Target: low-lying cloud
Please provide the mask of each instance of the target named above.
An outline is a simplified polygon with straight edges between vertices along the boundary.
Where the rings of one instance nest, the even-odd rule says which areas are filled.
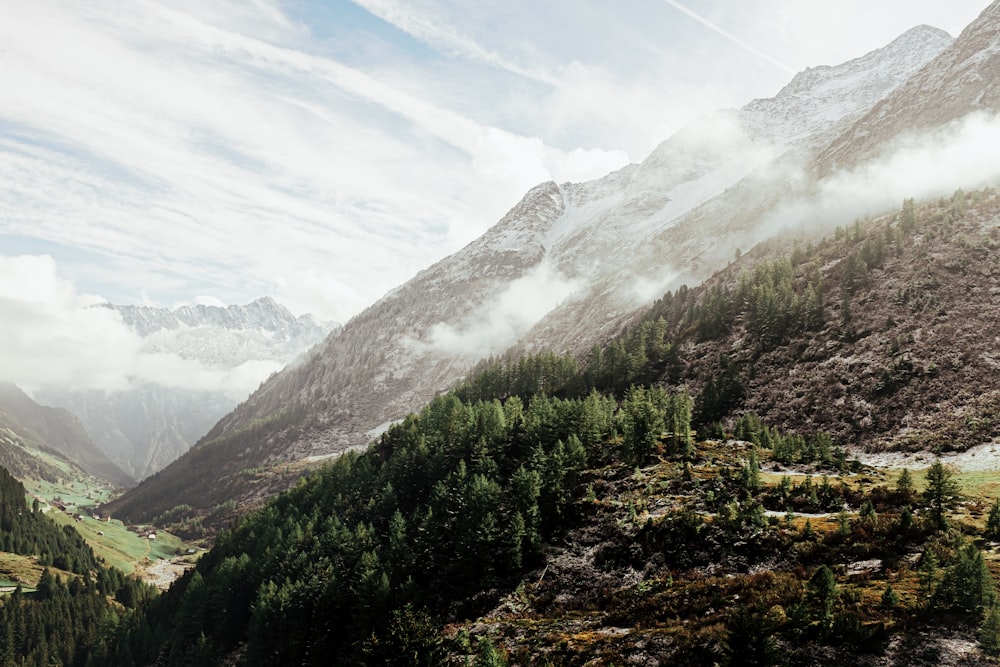
[[[1000,145],[1000,116],[985,112],[976,112],[928,132],[902,136],[880,157],[865,162],[853,169],[840,172],[820,182],[813,196],[782,207],[768,218],[757,230],[758,237],[765,238],[783,229],[828,230],[834,226],[847,224],[860,217],[882,214],[895,208],[906,198],[925,199],[949,195],[958,189],[976,189],[1000,181],[1000,163],[997,159],[996,147]]]
[[[424,340],[411,342],[419,352],[432,352],[458,357],[471,362],[490,355],[500,353],[512,346],[546,315],[581,288],[583,282],[565,276],[547,262],[543,262],[512,283],[502,292],[479,306],[458,325],[439,323],[433,326]]]
[[[103,301],[100,297],[78,293],[72,283],[60,276],[55,260],[47,256],[0,257],[0,380],[11,382],[30,392],[44,387],[74,390],[92,389],[118,391],[151,384],[190,390],[222,392],[237,400],[245,396],[271,373],[280,369],[281,364],[272,360],[250,360],[234,368],[217,367],[170,353],[151,351],[140,336],[130,329],[114,310],[92,307]]]

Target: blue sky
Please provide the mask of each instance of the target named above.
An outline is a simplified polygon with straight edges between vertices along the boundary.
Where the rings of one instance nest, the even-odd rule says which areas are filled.
[[[986,6],[985,0],[916,0],[819,2],[691,0],[511,0],[469,3],[456,0],[91,0],[0,0],[0,264],[6,281],[0,299],[30,301],[52,313],[102,300],[168,306],[186,303],[243,303],[270,294],[296,312],[342,322],[420,270],[479,236],[538,182],[594,179],[645,155],[684,123],[707,112],[775,94],[796,70],[857,57],[923,22],[956,34]],[[28,256],[49,256],[51,261],[18,261]]]

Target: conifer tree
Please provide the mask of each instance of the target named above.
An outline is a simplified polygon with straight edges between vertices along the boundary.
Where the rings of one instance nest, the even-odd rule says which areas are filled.
[[[987,521],[984,534],[986,538],[995,541],[1000,540],[1000,499],[997,499],[991,507]]]
[[[938,572],[939,570],[937,557],[933,550],[928,548],[924,552],[921,558],[918,574],[921,596],[929,607],[931,606],[937,586]]]
[[[831,627],[833,622],[833,607],[839,594],[834,574],[827,565],[823,564],[818,567],[806,585],[806,599],[814,611],[816,618],[820,623],[821,628],[828,631]]]
[[[884,610],[888,611],[894,609],[899,604],[899,600],[898,596],[892,588],[891,583],[888,583],[880,601],[880,607]]]
[[[911,473],[908,468],[903,468],[897,480],[896,487],[897,492],[907,498],[911,497],[915,490],[915,488]]]
[[[979,629],[979,639],[982,650],[988,655],[996,657],[1000,655],[1000,610],[995,603],[988,610]]]
[[[944,465],[939,456],[928,469],[926,476],[926,487],[923,496],[930,513],[930,519],[934,527],[939,530],[947,529],[947,512],[960,497],[960,489],[951,469]]]

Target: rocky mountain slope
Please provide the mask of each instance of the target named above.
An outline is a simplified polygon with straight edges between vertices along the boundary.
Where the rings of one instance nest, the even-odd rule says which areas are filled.
[[[456,381],[473,360],[512,349],[581,352],[615,333],[662,292],[683,282],[700,282],[729,261],[738,247],[746,248],[778,230],[760,228],[779,205],[808,193],[815,183],[808,178],[813,159],[830,140],[850,128],[927,64],[927,72],[950,40],[942,32],[923,27],[912,30],[882,49],[840,66],[806,71],[771,100],[758,100],[737,111],[721,113],[686,128],[660,145],[645,161],[588,184],[538,185],[485,236],[386,295],[315,349],[305,362],[276,376],[217,424],[193,452],[121,500],[115,511],[149,517],[184,502],[206,509],[235,495],[242,498],[265,495],[288,481],[261,473],[261,466],[283,471],[289,461],[316,459],[365,442],[382,423],[398,419]],[[210,479],[200,472],[208,459],[224,467],[211,493],[202,492]],[[250,463],[254,474],[242,473]]]
[[[128,485],[132,481],[129,475],[112,462],[94,444],[79,419],[64,409],[41,406],[14,385],[0,382],[0,464],[20,479],[34,479],[52,481],[69,476],[68,469],[75,467],[87,474],[120,486]]]
[[[942,127],[973,112],[979,111],[991,116],[1000,111],[1000,41],[997,34],[1000,23],[1000,5],[993,3],[943,52],[914,75],[892,95],[881,100],[865,115],[826,148],[817,163],[817,172],[826,175],[876,156],[886,148],[914,142],[924,130]]]
[[[169,354],[197,362],[217,379],[205,382],[193,377],[173,384],[140,383],[126,391],[108,392],[100,390],[70,391],[49,387],[38,392],[39,401],[65,408],[78,415],[103,452],[122,467],[136,482],[159,470],[185,452],[256,384],[325,337],[331,327],[319,324],[310,315],[296,316],[267,296],[242,306],[185,306],[174,310],[140,306],[102,306],[116,311],[131,329],[143,338],[144,352],[151,354]]]
[[[808,250],[802,242],[788,261],[789,240],[782,239],[766,244],[708,281],[697,293],[700,303],[694,312],[723,308],[729,294],[728,322],[712,332],[693,333],[687,316],[674,320],[674,334],[684,341],[681,354],[687,361],[682,375],[691,390],[701,395],[707,384],[728,385],[738,396],[732,408],[757,413],[779,428],[803,432],[826,431],[838,442],[870,450],[939,451],[963,450],[1000,439],[1000,387],[996,382],[1000,361],[1000,340],[994,334],[1000,322],[1000,195],[990,188],[917,205],[909,202],[899,211],[865,224],[852,225]],[[783,271],[788,271],[788,282],[800,303],[809,283],[820,286],[816,312],[822,313],[823,324],[796,333],[794,323],[785,323],[780,334],[769,342],[759,340],[768,316],[739,304],[740,285],[758,279],[768,286],[785,280]],[[787,302],[777,286],[773,297],[778,304]]]
[[[390,429],[362,454],[348,453],[237,523],[147,617],[158,640],[148,645],[145,660],[184,665],[200,652],[207,664],[300,665],[321,654],[336,664],[407,664],[579,665],[608,664],[983,665],[1000,652],[1000,613],[994,608],[1000,506],[993,477],[955,472],[925,452],[929,447],[965,447],[1000,468],[995,336],[1000,303],[1000,195],[983,190],[902,208],[882,218],[850,225],[811,245],[783,239],[756,247],[700,286],[668,293],[583,367],[552,353],[484,364],[463,383]],[[838,445],[861,441],[924,450],[919,472],[867,468]]]

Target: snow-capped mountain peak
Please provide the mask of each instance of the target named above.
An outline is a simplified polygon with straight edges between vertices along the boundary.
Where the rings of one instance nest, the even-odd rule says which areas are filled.
[[[768,217],[779,206],[807,193],[815,155],[839,132],[853,124],[949,46],[951,39],[941,31],[919,26],[880,50],[843,64],[804,71],[773,98],[753,101],[741,109],[723,111],[685,128],[659,145],[647,159],[589,183],[544,183],[532,189],[503,219],[476,241],[420,273],[355,317],[302,361],[271,378],[205,436],[202,444],[255,452],[261,466],[327,455],[366,444],[372,429],[407,414],[457,382],[475,358],[506,352],[541,351],[581,353],[609,339],[665,290],[706,278],[730,260],[735,249],[763,238]],[[162,502],[161,491],[202,485],[190,461],[182,459],[122,501],[121,507],[153,513]],[[276,415],[295,415],[294,424],[276,421],[264,440],[248,443],[240,439],[250,425]],[[237,479],[246,460],[230,465],[231,480]],[[263,489],[255,478],[242,491],[259,494]]]
[[[858,115],[867,111],[879,100],[901,85],[921,67],[948,47],[954,39],[946,32],[929,26],[921,25],[907,31],[886,46],[840,65],[811,67],[799,73],[773,98],[753,100],[740,110],[741,119],[748,133],[752,136],[783,144],[794,143],[810,137],[824,138],[825,131],[857,120]]]
[[[170,309],[141,306],[104,304],[97,306],[113,310],[141,340],[141,359],[171,369],[169,386],[148,378],[130,389],[116,392],[92,391],[72,391],[47,386],[37,393],[47,404],[63,407],[78,415],[99,447],[126,471],[140,479],[162,468],[189,448],[195,440],[269,374],[285,366],[326,336],[330,329],[317,323],[310,315],[296,317],[271,297],[263,297],[244,305],[217,306],[197,305]]]

